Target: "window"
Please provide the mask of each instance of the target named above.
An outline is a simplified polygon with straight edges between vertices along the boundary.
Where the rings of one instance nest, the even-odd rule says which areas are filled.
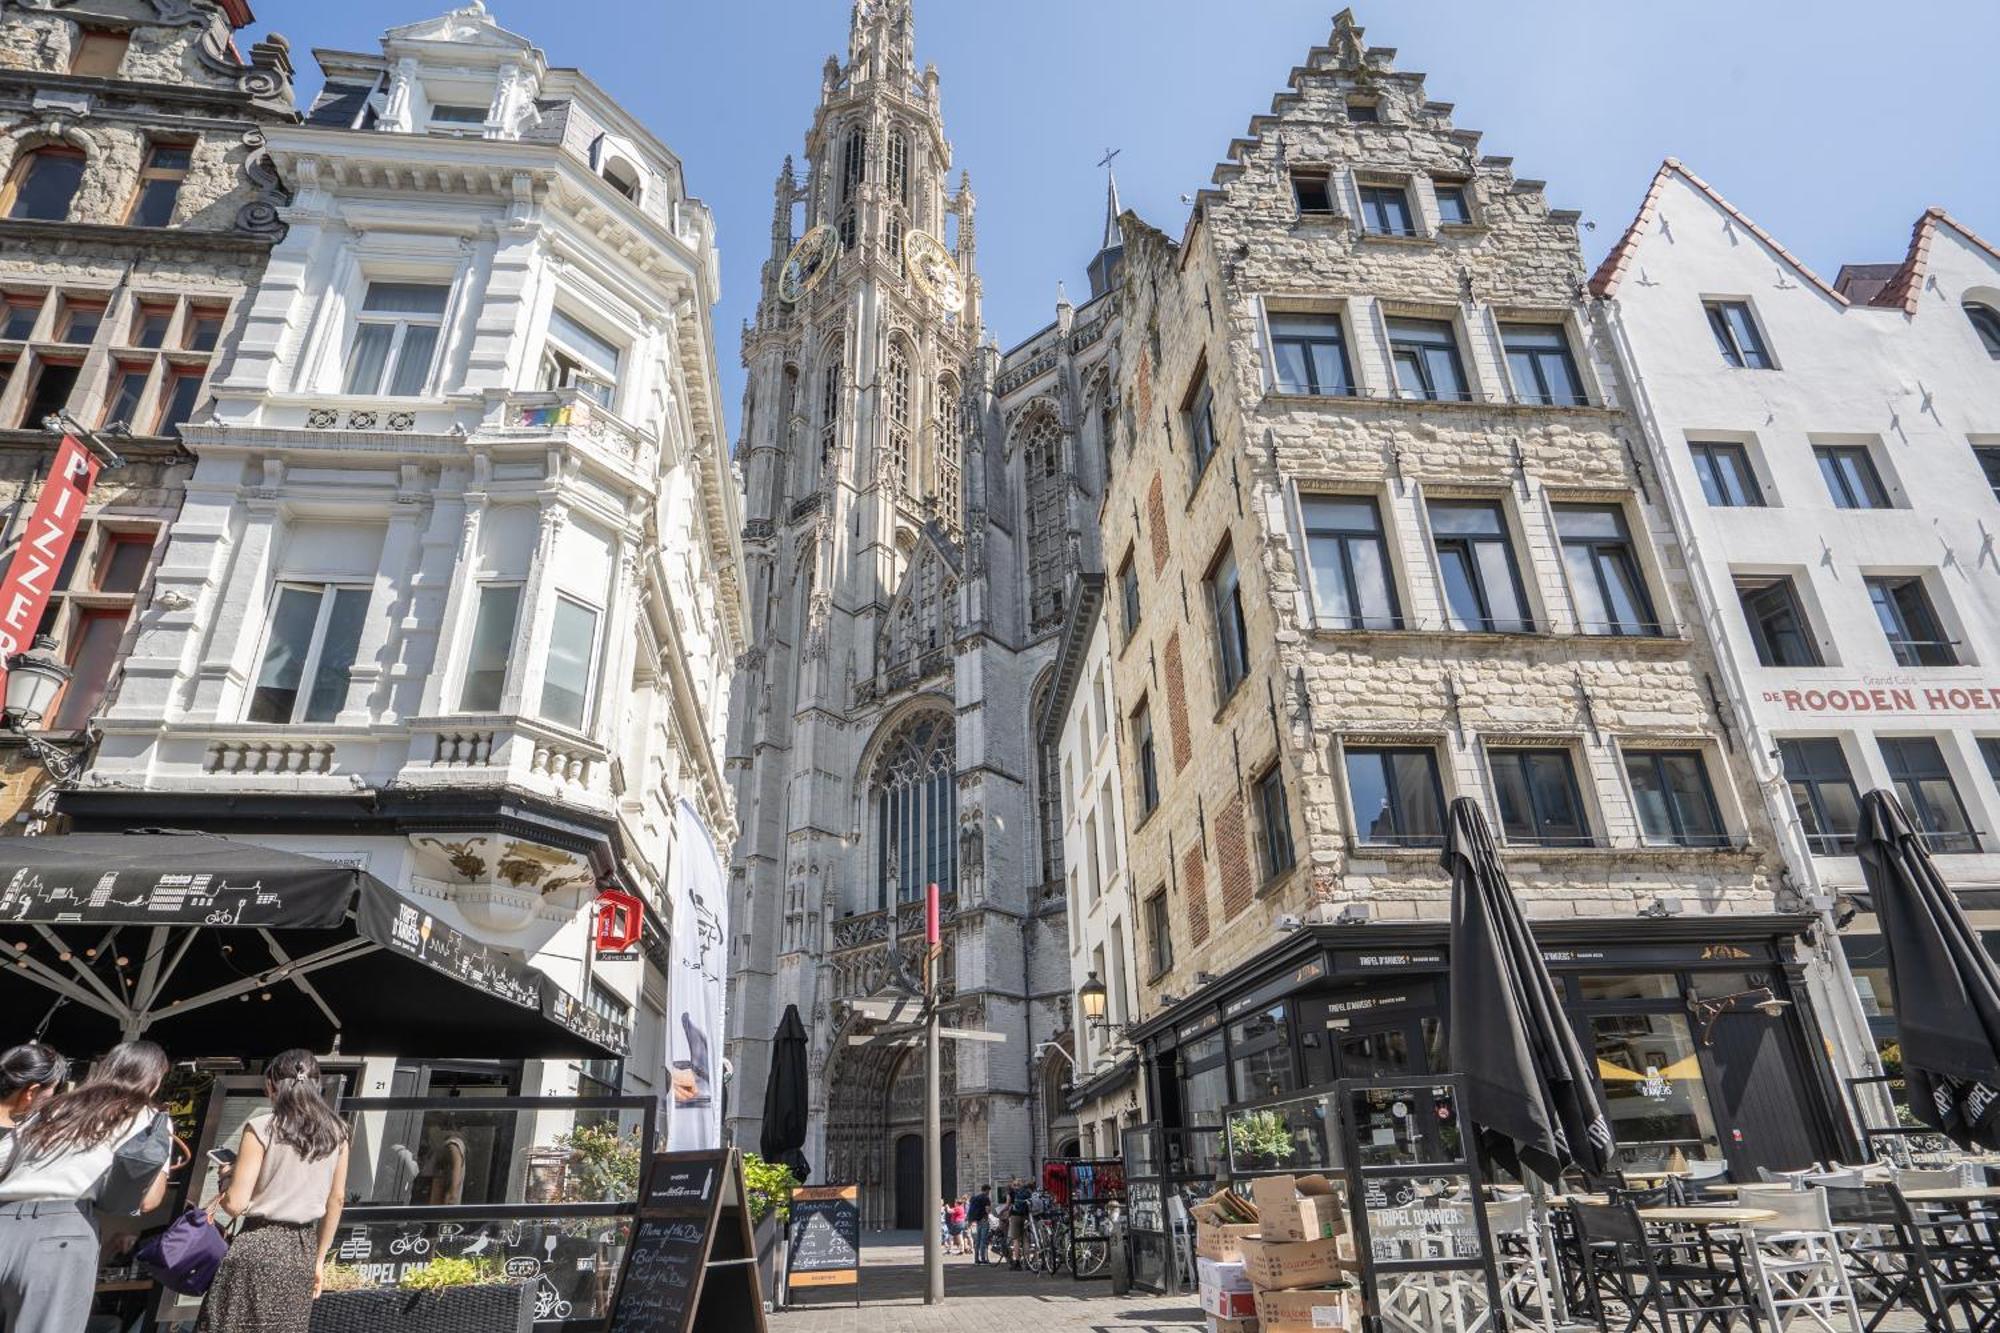
[[[1675,993],[1661,1008],[1679,1011],[1631,1012],[1631,1004],[1621,1005],[1618,1012],[1593,1014],[1588,1017],[1591,1045],[1617,1150],[1616,1164],[1624,1169],[1666,1168],[1677,1155],[1684,1160],[1718,1160],[1722,1153],[1708,1086],[1701,1072],[1700,1048],[1692,1036],[1676,977],[1663,977]],[[1593,999],[1591,977],[1583,980],[1584,999]]]
[[[820,460],[822,475],[831,467],[838,434],[841,400],[841,372],[842,345],[836,344],[831,348],[823,374],[820,410]]]
[[[1333,200],[1330,172],[1322,170],[1295,170],[1290,174],[1297,208],[1300,215],[1330,215],[1336,212]]]
[[[1868,577],[1864,581],[1896,662],[1905,667],[1958,665],[1953,643],[1946,637],[1935,615],[1921,575]]]
[[[1624,758],[1644,840],[1647,844],[1703,847],[1724,846],[1728,841],[1701,754],[1687,751],[1626,751]]]
[[[634,202],[639,201],[641,192],[638,177],[626,163],[616,160],[609,160],[604,163],[600,175],[620,195]]]
[[[1773,365],[1747,303],[1738,301],[1712,301],[1704,303],[1706,316],[1719,350],[1726,364],[1737,368],[1768,369]]]
[[[1743,444],[1726,442],[1692,441],[1689,447],[1695,470],[1708,504],[1718,507],[1762,507],[1765,503],[1760,486]]]
[[[1355,839],[1361,844],[1403,846],[1442,846],[1445,823],[1445,806],[1435,751],[1429,748],[1349,748],[1345,752],[1345,769],[1355,821]]]
[[[1214,625],[1220,692],[1223,699],[1230,698],[1247,674],[1249,657],[1247,624],[1243,604],[1239,572],[1231,549],[1226,546],[1210,570],[1206,583]]]
[[[1760,664],[1767,667],[1817,667],[1824,664],[1813,632],[1799,604],[1789,575],[1766,577],[1739,577],[1736,581],[1737,594]]]
[[[543,355],[542,388],[547,391],[573,388],[589,399],[608,409],[612,407],[618,381],[620,349],[560,309],[551,309]]]
[[[624,1061],[614,1058],[597,1058],[578,1061],[577,1096],[620,1096]],[[589,1011],[615,1028],[630,1028],[632,1007],[594,976],[590,979],[585,1001]],[[607,1109],[578,1111],[574,1118],[579,1127],[610,1127],[615,1135],[618,1111]]]
[[[437,349],[450,288],[444,285],[397,282],[369,283],[346,367],[345,393],[358,395],[415,396],[423,393]]]
[[[591,698],[591,676],[598,634],[598,611],[570,598],[557,597],[539,712],[544,719],[579,731],[586,728]]]
[[[1359,190],[1364,231],[1372,234],[1392,236],[1415,236],[1407,193],[1403,186],[1363,185]]]
[[[1570,586],[1582,633],[1627,636],[1652,636],[1660,633],[1621,509],[1610,505],[1561,505],[1555,511]]]
[[[1828,737],[1780,740],[1780,759],[1795,809],[1811,850],[1818,855],[1852,854],[1858,823],[1858,793],[1839,740]]]
[[[1876,509],[1889,507],[1889,500],[1868,448],[1864,446],[1815,446],[1814,454],[1835,506],[1845,509]]]
[[[888,153],[887,174],[889,189],[895,200],[906,208],[909,204],[909,137],[899,132],[890,134],[887,144]]]
[[[1882,738],[1879,744],[1894,788],[1930,851],[1942,853],[1979,851],[1979,839],[1972,827],[1937,742],[1930,737]]]
[[[1961,306],[1977,334],[1983,347],[1990,357],[2000,360],[2000,313],[1989,306],[1978,302],[1968,301]]]
[[[20,423],[21,429],[39,429],[45,419],[66,409],[81,368],[79,364],[40,360],[34,371],[35,376]]]
[[[181,187],[189,169],[192,149],[189,145],[156,143],[149,146],[140,174],[137,189],[125,220],[128,225],[144,227],[165,227],[172,221]]]
[[[0,338],[11,340],[28,340],[38,322],[44,299],[41,293],[7,293],[0,297]]]
[[[1370,101],[1351,100],[1346,103],[1346,109],[1349,120],[1355,123],[1375,124],[1380,123],[1378,103]]]
[[[1141,615],[1140,589],[1136,569],[1135,552],[1128,550],[1118,574],[1123,618],[1124,638],[1127,643],[1133,638],[1140,623]]]
[[[1342,396],[1354,393],[1341,320],[1337,315],[1273,314],[1269,317],[1278,392],[1288,394]]]
[[[1198,481],[1217,448],[1213,410],[1213,391],[1208,382],[1205,363],[1197,374],[1183,407],[1183,422],[1191,444],[1194,476]]]
[[[72,673],[55,708],[49,727],[60,732],[84,729],[106,694],[129,614],[129,607],[81,609],[71,629],[68,662]]]
[[[1526,633],[1534,630],[1501,504],[1489,501],[1442,500],[1429,502],[1427,510],[1444,587],[1449,623],[1453,629],[1465,631]]]
[[[1570,755],[1566,750],[1538,749],[1506,749],[1493,751],[1491,765],[1505,839],[1509,844],[1555,846],[1586,846],[1591,842]]]
[[[428,112],[431,125],[462,126],[483,126],[488,118],[488,107],[468,104],[433,104]]]
[[[1147,814],[1157,808],[1160,799],[1156,748],[1148,701],[1142,698],[1131,715],[1131,726],[1138,760],[1142,814]]]
[[[911,372],[906,347],[899,339],[891,338],[884,386],[888,423],[887,445],[890,476],[897,491],[906,493],[910,487],[911,430]]]
[[[876,766],[872,783],[878,838],[876,896],[878,909],[923,898],[927,884],[936,883],[946,896],[955,891],[958,827],[955,767],[955,730],[951,717],[928,712],[907,720],[890,740]]]
[[[1986,481],[1996,500],[2000,500],[2000,446],[1974,446],[1973,453],[1980,466]]]
[[[493,712],[501,707],[509,662],[512,655],[522,589],[519,584],[488,584],[481,587],[459,705],[462,712]]]
[[[81,76],[110,78],[118,73],[129,44],[129,33],[125,31],[88,27],[81,27],[72,50],[69,74]]]
[[[349,675],[355,661],[370,599],[368,587],[286,584],[279,587],[246,719],[262,723],[333,722],[346,703]]]
[[[183,349],[191,351],[212,351],[218,346],[225,318],[224,310],[202,307],[194,307],[189,311],[184,325],[182,343]]]
[[[57,341],[72,345],[87,346],[94,341],[101,326],[105,307],[101,303],[82,302],[65,299],[58,323]]]
[[[154,349],[163,348],[174,313],[171,305],[141,304],[134,313],[129,345],[137,348]]]
[[[1988,737],[1978,738],[1978,746],[1989,777],[1996,785],[2000,785],[2000,739]]]
[[[1387,322],[1391,355],[1398,386],[1405,396],[1428,400],[1464,401],[1470,397],[1452,325],[1449,321],[1391,317]]]
[[[1564,331],[1559,325],[1514,323],[1500,325],[1502,339],[1515,392],[1523,402],[1550,405],[1584,406],[1588,401]]]
[[[119,651],[137,592],[151,561],[155,537],[153,529],[114,529],[99,521],[81,522],[69,552],[51,585],[51,600],[35,632],[56,639],[58,655],[69,665],[72,675],[46,711],[40,725],[56,731],[77,731],[86,726],[101,704],[119,660]]]
[[[190,419],[199,400],[205,377],[205,368],[173,369],[164,380],[161,396],[161,411],[152,434],[165,436],[172,435]]]
[[[1316,611],[1321,622],[1346,629],[1394,629],[1402,627],[1387,549],[1375,501],[1365,497],[1304,497],[1302,505]]]
[[[1147,898],[1145,905],[1146,932],[1148,947],[1149,979],[1157,978],[1172,969],[1173,955],[1167,894],[1163,886]]]
[[[20,220],[62,221],[67,219],[72,201],[81,183],[86,159],[81,151],[65,147],[43,147],[21,154],[9,172],[4,191],[0,191],[0,207],[4,207],[7,217]]]
[[[114,368],[103,414],[100,424],[106,426],[122,423],[128,430],[133,428],[151,373],[151,365],[121,363]]]
[[[1473,221],[1470,207],[1468,189],[1464,182],[1434,181],[1434,192],[1441,225],[1471,225]]]
[[[1266,882],[1275,879],[1291,870],[1295,864],[1295,854],[1291,831],[1287,793],[1281,764],[1274,764],[1256,782],[1256,806],[1259,822],[1261,871]]]

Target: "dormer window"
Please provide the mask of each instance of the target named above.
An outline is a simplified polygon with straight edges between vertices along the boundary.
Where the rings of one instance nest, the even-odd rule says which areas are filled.
[[[629,200],[638,203],[640,196],[640,187],[636,172],[628,164],[621,161],[613,160],[606,163],[602,171],[603,179],[615,190]]]
[[[556,308],[551,312],[542,361],[542,388],[546,391],[573,389],[607,409],[613,407],[618,379],[620,349],[561,310]]]
[[[433,104],[430,109],[429,120],[433,128],[443,128],[452,132],[459,132],[465,128],[484,127],[488,114],[488,107],[465,104]]]

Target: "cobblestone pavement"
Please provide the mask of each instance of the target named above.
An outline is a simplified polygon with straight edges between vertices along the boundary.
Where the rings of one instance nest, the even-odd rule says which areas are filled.
[[[1080,1282],[1068,1277],[1012,1272],[1003,1265],[976,1266],[969,1256],[945,1256],[945,1303],[925,1307],[922,1240],[915,1232],[864,1237],[859,1306],[837,1303],[833,1288],[800,1295],[810,1303],[772,1316],[771,1333],[961,1333],[965,1330],[1016,1330],[1023,1333],[1183,1333],[1207,1327],[1193,1296],[1157,1297],[1138,1292],[1115,1298],[1107,1280]]]

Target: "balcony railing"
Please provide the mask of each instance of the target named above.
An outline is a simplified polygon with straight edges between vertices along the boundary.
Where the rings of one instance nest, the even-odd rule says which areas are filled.
[[[637,458],[649,442],[641,432],[579,388],[567,388],[543,392],[510,396],[504,423],[508,428],[546,431],[593,444],[624,458]]]

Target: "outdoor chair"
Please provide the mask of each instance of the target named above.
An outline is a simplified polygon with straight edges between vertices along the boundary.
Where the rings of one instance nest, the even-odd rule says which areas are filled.
[[[1823,1188],[1852,1287],[1875,1308],[1865,1327],[1872,1333],[1906,1302],[1914,1303],[1908,1253],[1898,1226],[1899,1216],[1886,1191],[1877,1187],[1828,1185]]]
[[[1929,1189],[1956,1189],[1965,1187],[1966,1183],[1963,1173],[1958,1168],[1891,1168],[1891,1178],[1898,1188],[1904,1190]]]
[[[1744,1298],[1744,1276],[1741,1270],[1690,1260],[1681,1246],[1654,1240],[1631,1203],[1600,1205],[1573,1203],[1571,1209],[1578,1231],[1589,1308],[1601,1331],[1615,1328],[1606,1306],[1618,1306],[1625,1321],[1615,1326],[1626,1333],[1644,1329],[1659,1333],[1697,1333],[1706,1328],[1726,1333],[1739,1315],[1755,1326],[1757,1308]]]
[[[1862,1322],[1824,1190],[1816,1189],[1798,1192],[1780,1186],[1744,1187],[1740,1200],[1743,1206],[1777,1214],[1776,1218],[1745,1224],[1745,1250],[1763,1312],[1780,1333],[1802,1320],[1827,1333],[1862,1333]]]
[[[1767,1167],[1759,1166],[1757,1171],[1760,1182],[1767,1183],[1791,1183],[1795,1185],[1803,1184],[1809,1176],[1826,1173],[1827,1169],[1824,1163],[1814,1162],[1810,1167],[1788,1172],[1775,1171]]]
[[[1552,1333],[1555,1325],[1547,1261],[1549,1257],[1531,1199],[1523,1196],[1486,1204],[1486,1215],[1495,1246],[1495,1256],[1506,1327],[1510,1329],[1529,1329]]]
[[[1906,1186],[1897,1181],[1886,1189],[1897,1217],[1896,1225],[1906,1251],[1910,1280],[1907,1286],[1928,1333],[1993,1333],[2000,1328],[2000,1226],[1992,1214],[1936,1213],[1911,1202],[1905,1195]]]

